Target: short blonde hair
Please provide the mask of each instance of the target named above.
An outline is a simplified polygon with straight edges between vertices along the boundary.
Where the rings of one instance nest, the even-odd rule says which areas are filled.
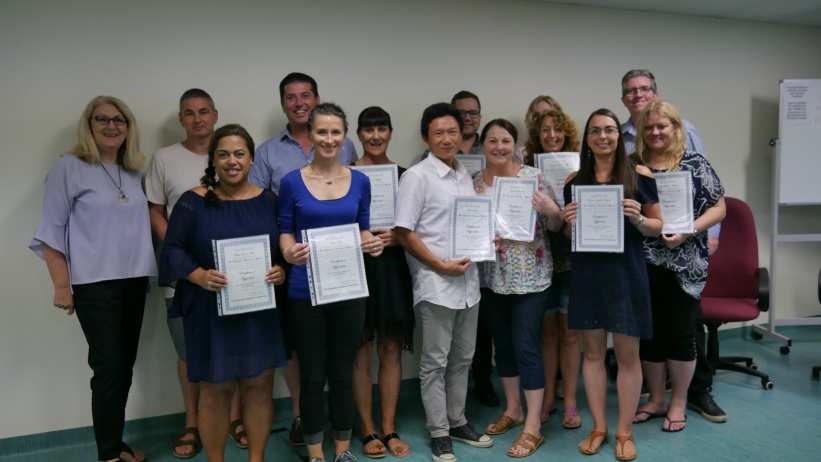
[[[548,103],[552,109],[562,112],[564,111],[556,99],[547,95],[540,95],[531,102],[525,116],[525,126],[527,131],[529,132],[539,114],[536,111],[536,107],[539,103],[544,102]]]
[[[136,171],[143,168],[145,158],[139,147],[139,132],[137,123],[133,114],[126,104],[117,98],[109,96],[97,96],[88,103],[82,113],[78,123],[76,140],[71,152],[84,161],[94,164],[99,164],[101,160],[100,154],[92,133],[90,124],[93,111],[101,104],[109,104],[117,108],[127,120],[127,129],[126,138],[118,151],[117,161],[124,169]]]
[[[666,118],[670,121],[675,130],[673,141],[664,153],[666,160],[666,166],[668,171],[673,171],[677,170],[685,152],[686,139],[686,135],[679,112],[669,101],[657,100],[650,103],[643,109],[638,118],[636,130],[637,130],[636,143],[636,157],[641,164],[648,165],[650,158],[650,151],[644,141],[644,131],[647,121],[652,114],[656,114]]]

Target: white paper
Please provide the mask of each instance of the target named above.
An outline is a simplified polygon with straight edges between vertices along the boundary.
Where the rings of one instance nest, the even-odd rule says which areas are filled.
[[[495,261],[494,226],[493,199],[489,197],[461,196],[454,196],[451,208],[450,248],[449,257],[451,261],[467,257],[474,261]]]
[[[531,204],[531,200],[538,187],[536,178],[494,177],[494,207],[497,232],[501,238],[520,241],[533,241],[534,237],[536,220],[536,211]]]
[[[307,230],[303,232],[303,242],[308,242],[310,255],[307,267],[312,301],[313,306],[352,299],[368,297],[369,293],[365,272],[363,255],[360,247],[361,243],[360,233],[358,223]]]
[[[572,198],[578,205],[577,219],[572,228],[572,251],[577,252],[603,252],[624,253],[624,225],[622,201],[623,197],[623,185],[586,185],[582,186],[572,185]]]
[[[662,234],[694,233],[693,197],[692,174],[688,170],[678,172],[662,172],[654,174],[656,182],[663,221]]]
[[[810,85],[805,82],[797,82],[783,85],[783,91],[782,100],[785,107],[782,108],[783,114],[783,121],[788,124],[797,125],[809,124],[812,120],[813,110]]]
[[[229,285],[218,291],[217,295],[219,315],[231,315],[275,308],[276,304],[273,285],[265,281],[265,275],[271,267],[271,252],[269,234],[256,236],[212,241],[212,245],[217,269],[225,275]]]
[[[398,167],[395,163],[390,165],[358,166],[351,166],[352,169],[360,171],[368,176],[371,186],[370,221],[371,228],[394,228],[395,222],[395,213],[396,201],[398,190]]]
[[[546,153],[536,154],[535,159],[535,166],[542,171],[543,177],[548,185],[553,189],[556,201],[560,208],[564,208],[564,199],[563,193],[565,182],[570,174],[579,170],[580,162],[580,157],[579,153],[573,152],[558,152],[554,153]]]
[[[456,159],[464,166],[468,173],[471,177],[480,172],[485,168],[486,164],[486,159],[484,155],[478,154],[457,154],[453,157]]]

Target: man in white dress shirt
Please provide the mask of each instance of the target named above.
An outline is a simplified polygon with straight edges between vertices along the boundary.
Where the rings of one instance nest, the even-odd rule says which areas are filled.
[[[421,395],[432,440],[432,453],[434,462],[452,462],[456,460],[451,441],[455,439],[474,447],[490,447],[493,442],[489,437],[476,431],[464,416],[469,369],[474,351],[478,319],[479,283],[477,266],[467,258],[447,262],[449,243],[449,214],[452,196],[475,196],[471,178],[462,164],[453,158],[461,146],[463,125],[459,112],[452,104],[438,103],[427,108],[422,115],[421,136],[432,154],[406,171],[400,182],[397,204],[395,232],[399,241],[406,250],[413,283],[414,306],[419,310],[423,339],[420,368]]]

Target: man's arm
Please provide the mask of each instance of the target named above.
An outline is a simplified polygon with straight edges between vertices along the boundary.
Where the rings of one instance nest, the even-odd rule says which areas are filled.
[[[161,241],[165,239],[168,223],[166,217],[166,206],[163,204],[156,204],[149,201],[148,204],[150,223],[153,232]]]
[[[394,230],[397,239],[402,246],[416,259],[440,274],[450,276],[461,276],[466,272],[471,263],[469,258],[463,258],[455,261],[445,262],[432,253],[416,233],[408,229],[401,227],[396,227]]]

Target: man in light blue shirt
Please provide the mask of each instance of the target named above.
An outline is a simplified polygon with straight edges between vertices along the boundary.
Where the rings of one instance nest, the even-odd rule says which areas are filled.
[[[634,69],[627,72],[622,79],[622,96],[621,100],[630,113],[630,119],[620,126],[627,154],[635,153],[635,140],[638,135],[635,126],[635,122],[642,111],[649,103],[658,99],[657,85],[654,76],[649,70]],[[726,422],[728,418],[726,414],[715,402],[711,394],[713,373],[706,359],[704,347],[705,340],[703,323],[700,315],[696,321],[696,338],[697,348],[695,372],[688,390],[688,407],[697,411],[706,419],[717,423]],[[695,127],[687,121],[682,119],[683,126],[687,134],[686,150],[696,152],[706,157],[706,152],[701,138]],[[720,228],[720,223],[708,230],[708,238],[709,252],[712,256],[718,247]]]
[[[269,189],[278,194],[281,179],[285,174],[308,165],[314,159],[314,148],[308,137],[307,122],[311,112],[320,101],[316,81],[310,76],[300,73],[290,73],[280,83],[279,88],[282,110],[289,122],[284,129],[257,147],[253,164],[249,176],[249,181],[258,186]],[[358,159],[353,142],[346,137],[340,155],[340,164],[349,165]]]
[[[249,181],[257,186],[269,189],[278,194],[282,177],[286,174],[306,166],[314,159],[314,148],[308,137],[307,122],[313,109],[320,101],[316,80],[309,76],[301,73],[290,73],[278,84],[282,110],[289,122],[284,129],[257,147],[254,160],[249,175]],[[300,376],[294,341],[288,336],[290,321],[287,304],[278,301],[284,326],[286,348],[291,356],[287,366],[283,370],[286,385],[292,398],[294,416],[289,433],[289,440],[294,445],[304,445],[299,406],[300,388]],[[344,165],[351,164],[358,159],[352,140],[346,137],[340,155],[340,162]]]

